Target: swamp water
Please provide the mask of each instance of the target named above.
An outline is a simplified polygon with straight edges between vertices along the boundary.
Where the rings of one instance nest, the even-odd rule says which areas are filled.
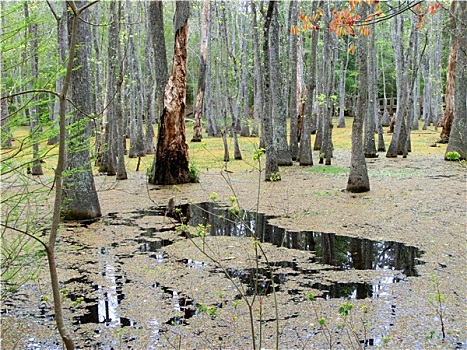
[[[84,349],[97,342],[99,348],[110,349],[115,348],[118,341],[108,339],[104,334],[125,327],[153,329],[145,342],[157,344],[166,327],[189,325],[191,319],[201,312],[200,305],[196,301],[197,296],[155,280],[144,287],[163,296],[171,311],[165,318],[157,317],[123,317],[119,311],[126,298],[125,288],[136,283],[126,276],[124,267],[137,255],[148,255],[161,269],[170,258],[164,249],[183,237],[183,232],[177,229],[183,221],[189,226],[201,228],[209,237],[225,236],[237,239],[255,236],[261,243],[269,243],[277,247],[306,252],[307,265],[299,263],[295,259],[274,261],[265,266],[263,257],[261,266],[245,268],[230,267],[221,270],[206,258],[206,262],[188,257],[176,261],[187,269],[198,269],[207,275],[223,273],[242,283],[244,296],[265,295],[280,291],[291,296],[292,301],[302,302],[306,291],[311,289],[317,291],[316,296],[325,299],[339,298],[352,299],[377,298],[385,295],[390,284],[402,281],[409,276],[417,276],[416,265],[420,263],[421,252],[417,248],[394,242],[374,241],[311,231],[294,232],[269,224],[270,216],[248,212],[233,213],[227,208],[208,202],[199,204],[181,205],[172,214],[178,223],[169,218],[165,207],[123,214],[111,213],[96,223],[110,228],[116,225],[130,227],[139,234],[124,238],[124,245],[133,247],[128,254],[112,254],[112,250],[122,244],[113,242],[92,252],[90,247],[83,246],[78,252],[85,257],[84,264],[92,264],[99,272],[99,283],[82,266],[78,267],[74,277],[64,281],[64,285],[69,291],[67,297],[73,302],[78,302],[78,312],[73,318],[73,326]],[[328,274],[352,270],[380,272],[377,278],[354,282],[341,282],[331,278],[321,279]],[[47,311],[42,304],[38,311],[29,311],[29,315],[52,322],[53,313],[50,307]],[[138,220],[154,216],[170,220],[173,224],[140,225]],[[134,336],[125,338],[124,342],[128,344],[135,342]],[[230,302],[243,299],[239,291]],[[8,305],[4,306],[2,314],[9,314]],[[68,236],[67,244],[77,244]],[[221,308],[225,300],[213,305]],[[294,280],[293,289],[286,283]],[[74,291],[75,285],[79,285],[79,291]]]

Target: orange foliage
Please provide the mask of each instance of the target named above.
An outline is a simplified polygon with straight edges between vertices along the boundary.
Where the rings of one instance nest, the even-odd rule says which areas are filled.
[[[414,7],[413,8],[414,12],[418,15],[418,22],[416,28],[419,29],[423,27],[427,21],[426,14],[433,15],[441,8],[441,4],[437,2],[435,3],[431,3],[426,6],[426,8],[424,8],[419,4],[418,4]]]
[[[336,36],[349,35],[354,37],[358,35],[368,36],[370,32],[369,24],[373,21],[379,20],[385,16],[379,3],[381,0],[348,0],[348,5],[340,9],[334,9],[332,12],[332,18],[329,30],[335,32]],[[425,8],[419,3],[412,7],[413,11],[418,14],[418,20],[417,29],[421,28],[426,21],[425,14],[433,15],[442,7],[437,1],[436,3],[429,3]],[[312,15],[311,20],[305,13],[300,13],[300,18],[302,22],[301,30],[319,30],[319,21],[323,14],[322,9],[318,9],[316,13]],[[374,5],[374,12],[364,18],[356,13],[357,6],[363,2],[369,5]],[[298,28],[292,28],[292,34],[298,34]],[[349,52],[353,53],[355,49],[349,46]]]

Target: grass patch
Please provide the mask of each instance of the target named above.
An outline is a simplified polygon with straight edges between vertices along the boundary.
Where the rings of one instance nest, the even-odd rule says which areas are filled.
[[[228,137],[228,142],[230,157],[230,162],[224,163],[224,151],[222,139],[215,137],[208,137],[205,133],[201,142],[187,142],[189,147],[190,161],[193,161],[200,173],[207,171],[221,171],[226,168],[231,171],[238,172],[258,171],[258,164],[253,159],[253,152],[259,148],[260,137],[239,137],[239,144],[243,160],[234,160],[233,155],[234,145],[232,137]],[[13,155],[15,156],[8,163],[26,168],[26,164],[32,161],[31,141],[28,137],[29,131],[29,126],[19,126],[11,130],[15,138],[12,149],[1,149],[2,166],[4,160]],[[432,147],[439,138],[439,131],[431,127],[426,130],[413,131],[411,135],[412,143],[412,151],[408,157],[439,155],[440,159],[444,157],[446,145],[438,145]],[[352,118],[346,118],[346,128],[333,128],[333,145],[336,150],[351,150],[351,130]],[[44,159],[43,168],[45,175],[52,175],[55,167],[58,150],[58,146],[48,146],[43,136],[40,145],[40,152]],[[307,172],[318,174],[341,175],[348,175],[349,171],[347,167],[325,166],[318,165],[305,168]],[[387,176],[403,178],[412,175],[409,168],[395,174],[390,170],[371,175],[383,178]],[[147,155],[141,158],[140,171],[145,171],[152,163],[155,155]],[[125,157],[126,171],[135,171],[138,162],[138,158],[131,158]],[[186,124],[186,139],[191,140],[193,133],[193,123],[189,120]],[[393,135],[385,133],[384,137],[387,148]],[[90,150],[93,155],[96,141],[92,138],[90,142]],[[127,139],[127,150],[129,147],[129,139]],[[383,152],[379,157],[385,157]],[[97,167],[93,171],[97,174]],[[21,152],[17,152],[21,146]],[[335,118],[334,124],[338,123]],[[314,135],[311,140],[314,142]]]
[[[311,173],[325,174],[334,175],[348,175],[349,173],[349,169],[347,168],[332,166],[318,165],[320,166],[313,166],[308,168],[307,167],[305,171]]]

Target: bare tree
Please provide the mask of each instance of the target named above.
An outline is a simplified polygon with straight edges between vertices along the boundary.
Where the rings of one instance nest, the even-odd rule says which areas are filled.
[[[402,39],[404,36],[404,27],[403,25],[404,19],[402,14],[393,17],[394,23],[392,34],[393,45],[395,50],[397,95],[397,105],[394,132],[385,157],[396,157],[403,154],[409,136],[407,130],[407,124],[406,119],[409,97],[412,89],[413,73],[409,78],[409,68],[413,59],[413,49],[415,38],[415,23],[413,20],[409,37],[409,44],[406,48]]]
[[[456,32],[456,8],[462,1],[451,1],[449,13],[450,15],[450,22],[449,26],[450,32],[450,46],[447,71],[446,76],[445,106],[444,118],[443,119],[443,127],[440,136],[440,143],[448,143],[454,115],[455,103],[455,76],[457,56],[459,44],[458,45],[459,38]]]
[[[311,142],[312,120],[314,97],[316,86],[316,70],[317,60],[316,56],[317,52],[318,36],[318,31],[314,30],[312,33],[311,54],[310,70],[308,79],[309,79],[306,96],[305,108],[303,122],[303,128],[300,139],[300,165],[305,166],[313,165]],[[313,1],[312,10],[313,14],[322,6],[323,2],[322,1],[318,3]]]
[[[194,116],[193,135],[192,142],[200,142],[202,138],[202,118],[204,97],[206,85],[206,69],[207,47],[209,35],[210,7],[210,0],[204,0],[203,4],[202,13],[201,35],[200,54],[200,72],[198,80],[198,89],[196,97],[194,112]]]
[[[130,145],[128,155],[131,158],[141,157],[145,155],[143,123],[143,96],[144,98],[142,71],[141,66],[141,56],[138,49],[139,45],[135,44],[135,28],[138,18],[135,12],[140,8],[137,4],[137,9],[133,11],[133,2],[129,1],[125,3],[125,11],[128,16],[129,22],[127,22],[126,31],[128,34],[128,40],[125,52],[124,59],[127,63],[125,69],[125,76],[129,78],[125,85],[126,94],[131,98],[125,98],[126,105],[130,111]]]
[[[57,10],[55,10],[52,4],[48,0],[47,3],[53,14],[57,22],[57,43],[58,53],[57,66],[58,68],[63,67],[65,63],[68,44],[68,40],[67,19],[67,6],[66,2],[58,2],[57,4],[59,5]],[[53,110],[53,113],[50,114],[50,119],[54,127],[57,127],[56,123],[59,113],[60,103],[58,99],[55,99]],[[63,85],[63,81],[64,77],[60,76],[60,72],[58,69],[58,76],[55,83],[57,92],[61,91]],[[58,134],[54,134],[49,137],[47,144],[52,146],[58,142]]]
[[[352,129],[352,146],[350,172],[347,184],[347,191],[352,192],[365,192],[370,190],[370,186],[368,174],[362,142],[363,126],[363,120],[367,112],[368,98],[368,74],[367,76],[368,66],[367,61],[368,39],[365,35],[358,36],[358,49],[357,58],[359,70],[359,85],[357,105],[357,112],[354,118]],[[366,18],[368,11],[367,3],[362,3],[362,18]]]
[[[29,170],[32,175],[43,175],[43,171],[39,153],[39,136],[42,130],[39,120],[39,100],[36,92],[31,100],[31,106],[29,107],[30,127],[30,134],[33,141],[32,150],[32,165]],[[30,40],[26,40],[25,42],[30,44],[28,55],[31,55],[30,64],[30,73],[33,78],[32,89],[36,88],[33,84],[39,81],[38,60],[38,24],[34,21],[30,21],[30,16],[28,3],[27,0],[24,4],[24,12],[27,22],[29,22],[27,33],[30,37]]]
[[[290,128],[290,135],[289,144],[291,157],[294,161],[298,159],[298,112],[299,104],[301,105],[300,99],[297,98],[299,87],[298,71],[299,65],[298,63],[299,59],[299,45],[298,36],[290,30],[289,33],[289,55],[291,62],[291,72],[290,93],[289,106]],[[290,20],[290,27],[293,28],[297,26],[298,14],[300,1],[291,1],[290,4],[289,16]]]
[[[90,115],[93,109],[93,94],[89,83],[90,77],[89,61],[90,51],[90,37],[89,10],[82,13],[75,13],[74,16],[80,16],[76,36],[76,49],[74,57],[74,69],[71,75],[71,97],[75,106],[70,119],[68,131],[66,168],[68,174],[63,179],[63,204],[61,214],[64,220],[75,220],[96,218],[101,216],[101,210],[92,172],[90,153],[91,122]],[[78,7],[86,6],[86,1],[77,2]]]
[[[151,0],[149,6],[149,14],[148,19],[150,27],[150,34],[152,37],[155,64],[156,98],[155,108],[157,121],[158,122],[163,110],[163,106],[164,88],[167,82],[168,76],[168,69],[164,31],[163,4],[163,0]]]
[[[457,11],[458,17],[456,33],[459,40],[456,69],[455,74],[456,79],[455,92],[455,105],[453,122],[448,144],[446,151],[446,155],[450,152],[455,152],[459,153],[461,161],[467,159],[467,73],[467,2],[459,2]]]
[[[368,63],[366,75],[368,76],[368,100],[367,109],[364,122],[365,127],[364,130],[364,154],[366,158],[373,158],[377,157],[375,138],[376,124],[378,121],[378,116],[377,112],[378,104],[377,96],[378,98],[377,76],[375,44],[375,30],[374,25],[371,28],[371,32],[368,39]]]
[[[283,81],[282,76],[282,71],[279,58],[280,41],[279,34],[278,1],[272,1],[273,5],[273,9],[270,23],[269,36],[270,72],[269,76],[272,102],[273,138],[278,166],[288,166],[292,165],[292,160],[289,148],[287,142],[287,133],[286,108],[284,99],[282,94],[283,90],[282,85]]]
[[[253,136],[258,136],[259,134],[258,127],[260,119],[263,115],[264,104],[263,103],[263,82],[261,61],[260,48],[260,42],[258,25],[257,20],[256,7],[255,2],[251,1],[250,5],[252,13],[253,41],[253,50],[254,72],[253,80],[254,84],[253,95],[254,93],[254,109],[252,133],[250,134]]]
[[[175,184],[179,184],[191,182],[189,167],[189,161],[188,146],[186,142],[185,125],[184,117],[186,96],[187,60],[188,22],[190,11],[190,1],[177,1],[174,19],[174,29],[175,33],[174,46],[174,52],[172,74],[167,82],[164,93],[164,106],[159,125],[159,133],[155,158],[153,165],[152,173],[149,179],[149,183],[166,185]]]
[[[273,179],[280,179],[279,170],[276,153],[276,148],[274,143],[273,134],[272,105],[270,95],[271,91],[270,84],[270,35],[269,35],[272,16],[275,6],[277,5],[275,1],[269,1],[266,13],[264,14],[265,18],[265,21],[263,29],[263,56],[264,96],[263,94],[265,108],[263,109],[262,126],[262,142],[264,145],[266,152],[265,181],[270,181]]]

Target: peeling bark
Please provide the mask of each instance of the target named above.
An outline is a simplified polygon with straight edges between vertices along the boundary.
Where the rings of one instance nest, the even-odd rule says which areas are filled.
[[[189,161],[188,146],[186,142],[185,125],[184,117],[186,96],[187,58],[188,26],[188,21],[190,6],[189,1],[177,1],[174,24],[175,35],[173,65],[172,73],[165,87],[164,96],[164,106],[159,127],[159,134],[152,175],[149,180],[150,183],[155,184],[167,185],[187,183],[191,182],[189,168]]]

